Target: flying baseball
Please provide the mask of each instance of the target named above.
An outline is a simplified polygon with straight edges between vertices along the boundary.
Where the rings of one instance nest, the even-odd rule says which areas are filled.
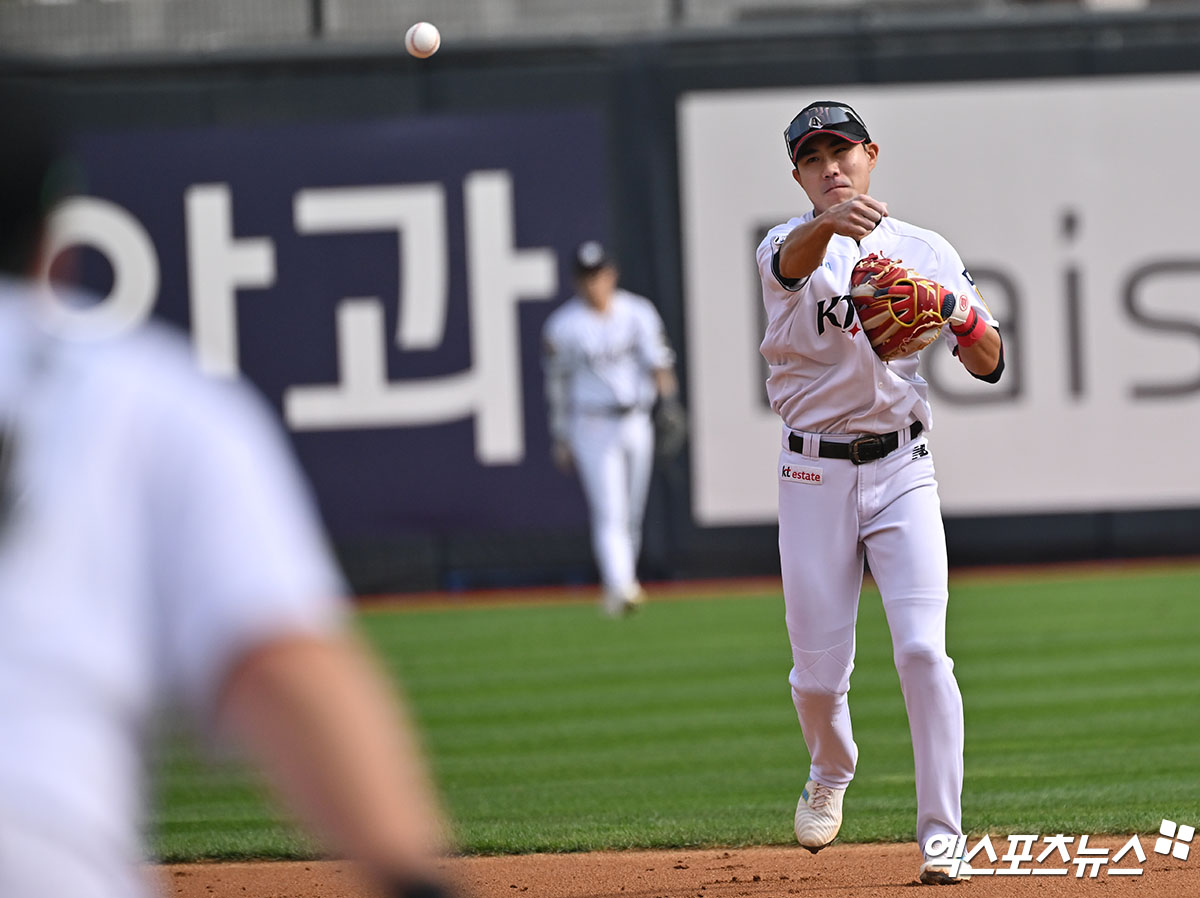
[[[411,26],[405,36],[405,45],[409,54],[418,58],[427,58],[436,53],[440,46],[441,38],[439,29],[431,23],[422,21]]]

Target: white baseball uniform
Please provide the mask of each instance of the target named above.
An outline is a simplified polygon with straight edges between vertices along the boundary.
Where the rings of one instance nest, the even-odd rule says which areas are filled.
[[[655,371],[673,367],[675,354],[667,342],[661,317],[648,299],[618,287],[607,309],[601,313],[580,296],[573,296],[550,315],[543,329],[544,363],[552,436],[569,444],[589,508],[593,550],[608,602],[628,601],[640,591],[636,570],[641,544],[643,518],[653,463],[654,435],[651,412],[657,396]]]
[[[921,432],[933,428],[927,385],[917,372],[918,356],[883,363],[873,351],[848,298],[851,269],[861,257],[873,252],[891,258],[968,298],[989,324],[995,324],[953,247],[940,235],[888,216],[860,242],[840,235],[832,237],[822,264],[808,277],[792,282],[779,276],[778,250],[789,231],[812,218],[812,212],[771,229],[756,251],[768,324],[760,350],[769,365],[767,396],[784,423],[779,466],[779,541],[787,623],[794,660],[789,683],[811,760],[810,779],[827,786],[845,789],[854,775],[858,752],[852,734],[847,698],[855,650],[855,624],[865,558],[882,596],[910,725],[915,762],[919,845],[935,834],[961,834],[963,703],[945,647],[945,620],[948,595],[945,541],[932,456]],[[891,435],[888,455],[859,464],[847,458],[849,441],[868,434]],[[946,341],[953,350],[957,342],[947,333]]]
[[[210,381],[195,372],[186,343],[159,327],[104,341],[74,341],[50,334],[32,313],[34,299],[15,281],[0,281],[0,415],[6,447],[0,549],[0,895],[27,898],[135,898],[153,892],[143,868],[144,752],[152,712],[167,703],[186,705],[204,722],[226,673],[245,651],[278,636],[333,633],[342,627],[344,584],[331,558],[304,483],[266,406],[242,384]]]

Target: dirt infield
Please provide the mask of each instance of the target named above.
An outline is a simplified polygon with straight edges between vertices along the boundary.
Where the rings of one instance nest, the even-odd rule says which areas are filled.
[[[469,898],[746,898],[797,896],[816,898],[913,898],[919,862],[914,845],[869,845],[836,845],[814,856],[799,848],[768,848],[647,851],[458,858],[447,862],[447,871]],[[1142,875],[1113,875],[1101,867],[1096,878],[1076,878],[1076,864],[1055,861],[1021,865],[1025,871],[1042,870],[1041,874],[982,876],[956,888],[972,896],[1132,898],[1200,895],[1200,851],[1186,861],[1153,853],[1154,837],[1140,837],[1147,861],[1138,863],[1131,852],[1114,869],[1143,868]],[[256,863],[175,865],[159,868],[167,895],[180,898],[375,898],[353,875],[348,865],[336,862]],[[1091,845],[1109,848],[1114,855],[1129,839],[1090,839]],[[1070,868],[1065,876],[1045,873],[1054,868]],[[1007,840],[995,840],[998,853],[1007,849]]]

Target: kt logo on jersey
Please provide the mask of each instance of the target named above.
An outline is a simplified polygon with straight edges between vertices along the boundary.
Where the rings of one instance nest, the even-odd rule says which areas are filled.
[[[861,329],[857,322],[855,308],[849,295],[839,295],[831,298],[818,300],[816,304],[816,327],[818,335],[824,335],[827,328],[836,328],[848,333],[853,338]]]
[[[819,485],[823,484],[823,470],[819,467],[804,466],[789,464],[781,466],[780,478],[785,481]]]

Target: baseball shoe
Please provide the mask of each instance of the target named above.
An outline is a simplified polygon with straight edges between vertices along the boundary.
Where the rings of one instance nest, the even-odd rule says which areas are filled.
[[[640,605],[644,603],[646,595],[639,583],[621,592],[605,592],[603,603],[605,613],[611,617],[622,617],[630,615],[637,610]]]
[[[647,594],[640,584],[635,584],[634,588],[626,600],[626,613],[631,613],[635,611],[645,603],[647,599]]]
[[[969,880],[972,874],[972,869],[967,863],[943,858],[933,858],[922,863],[920,870],[919,879],[922,884],[929,885],[956,885],[961,884]]]
[[[842,822],[842,804],[845,790],[826,786],[809,780],[801,794],[794,817],[794,831],[799,844],[814,854],[834,841]]]

